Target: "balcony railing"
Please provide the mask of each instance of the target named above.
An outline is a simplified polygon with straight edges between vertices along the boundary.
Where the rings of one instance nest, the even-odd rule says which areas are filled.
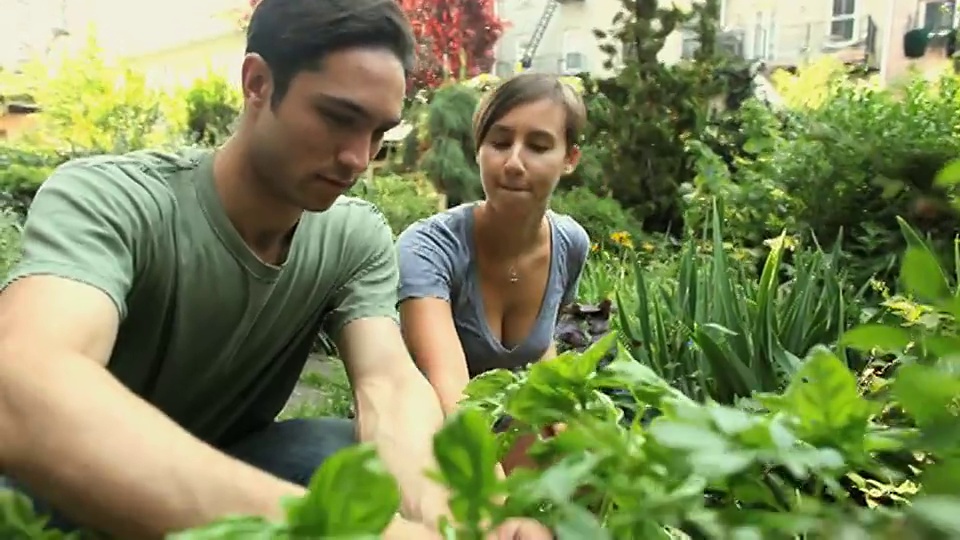
[[[857,18],[814,21],[804,23],[782,24],[775,23],[737,28],[735,32],[741,36],[741,56],[751,60],[761,60],[771,65],[796,66],[826,55],[833,55],[846,62],[863,63],[875,67],[878,63],[878,28],[873,18],[866,16]]]

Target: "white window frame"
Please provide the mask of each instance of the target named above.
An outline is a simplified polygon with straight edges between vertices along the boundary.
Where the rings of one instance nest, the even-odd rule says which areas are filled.
[[[958,13],[957,8],[957,2],[948,0],[931,0],[918,3],[917,27],[924,27],[926,23],[926,15],[929,4],[953,4],[953,11],[950,23],[951,27],[957,23],[957,17]],[[933,29],[934,32],[948,29],[946,28],[942,28],[938,29]]]
[[[858,14],[860,9],[859,0],[844,0],[853,3],[851,13],[841,14],[834,13],[834,0],[828,0],[828,26],[826,30],[826,35],[827,45],[833,47],[843,47],[855,43],[858,39]],[[851,21],[851,34],[849,38],[843,38],[832,34],[833,23]]]
[[[564,31],[562,38],[562,43],[561,47],[562,55],[562,70],[564,74],[575,74],[588,71],[588,56],[586,51],[588,47],[588,39],[586,39],[586,32],[580,29],[571,28]],[[579,64],[574,68],[570,68],[571,61],[571,57],[579,59]]]

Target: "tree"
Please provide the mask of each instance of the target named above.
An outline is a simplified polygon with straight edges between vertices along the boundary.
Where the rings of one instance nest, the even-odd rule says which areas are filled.
[[[494,0],[397,0],[410,20],[418,45],[418,68],[411,76],[409,82],[411,92],[438,87],[447,77],[466,78],[490,71],[494,63],[494,47],[504,31],[504,24],[494,13]],[[243,25],[247,23],[252,12],[261,0],[245,0],[249,5],[249,10],[244,10],[240,18]]]
[[[435,88],[447,77],[468,78],[490,71],[494,63],[494,47],[504,31],[504,24],[494,13],[494,0],[400,0],[401,5],[411,21],[418,43],[423,44],[419,54],[420,66],[411,79],[412,89]]]

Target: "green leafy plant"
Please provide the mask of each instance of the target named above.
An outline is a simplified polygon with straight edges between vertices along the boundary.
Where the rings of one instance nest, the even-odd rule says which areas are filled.
[[[838,266],[839,243],[831,254],[816,250],[797,250],[785,234],[773,239],[759,278],[755,279],[732,260],[721,227],[722,206],[715,202],[710,227],[704,229],[702,239],[690,238],[682,250],[674,283],[665,282],[649,283],[643,268],[638,265],[634,273],[636,300],[620,293],[620,327],[625,343],[635,357],[692,398],[710,399],[729,404],[756,391],[779,391],[802,364],[801,360],[814,345],[835,343],[852,322],[851,303],[855,307],[856,292],[851,290]],[[846,365],[856,358],[838,350]],[[708,256],[700,256],[700,244],[708,246]],[[785,259],[792,253],[792,264],[786,268]]]

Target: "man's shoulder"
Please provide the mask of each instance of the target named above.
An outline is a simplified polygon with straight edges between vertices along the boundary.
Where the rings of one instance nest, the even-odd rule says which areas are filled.
[[[349,196],[340,196],[328,210],[311,214],[311,222],[317,232],[323,232],[324,236],[332,239],[359,234],[366,235],[377,232],[391,231],[390,225],[381,210],[374,204],[366,200]]]
[[[73,190],[93,189],[101,193],[120,192],[132,197],[156,197],[159,192],[169,192],[170,181],[176,176],[196,168],[202,159],[211,150],[193,149],[185,149],[176,151],[143,150],[122,154],[105,154],[73,159],[59,166],[45,183],[41,185],[40,190],[49,189],[53,186],[67,184]]]

